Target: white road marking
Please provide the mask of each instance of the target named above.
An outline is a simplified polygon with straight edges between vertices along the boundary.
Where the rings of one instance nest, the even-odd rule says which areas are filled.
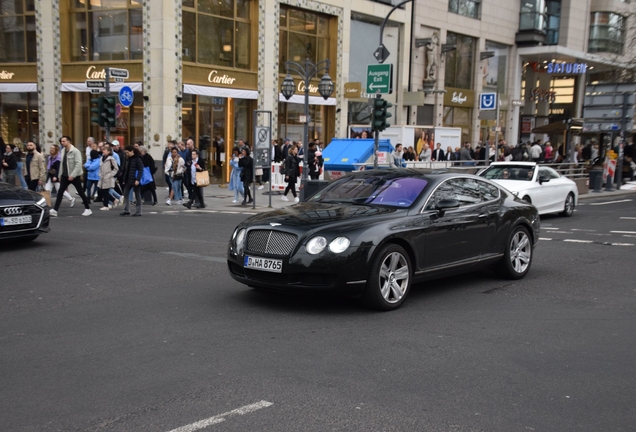
[[[547,241],[551,241],[553,239],[551,238],[539,238],[539,240]]]
[[[619,234],[636,234],[636,232],[634,231],[610,231],[610,233]]]
[[[636,217],[620,217],[620,219],[627,220],[636,220]]]
[[[255,215],[259,213],[249,212],[243,212],[240,214],[249,215]]]
[[[634,244],[626,243],[611,243],[611,245],[616,246],[634,246]]]
[[[161,213],[166,214],[178,214],[181,212],[177,211],[164,211]]]
[[[220,211],[220,213],[229,214],[240,214],[240,212],[232,211]]]
[[[542,229],[549,230],[559,230],[559,228],[551,227],[542,227]]]
[[[239,415],[244,415],[273,405],[273,403],[266,401],[261,401],[256,403],[244,406],[240,408],[236,409],[187,425],[172,430],[169,432],[193,432],[225,421],[227,417],[231,417]]]
[[[584,232],[596,232],[596,230],[579,229],[571,229],[571,231]]]
[[[632,235],[623,235],[623,237],[632,238],[636,238],[636,236]]]
[[[631,202],[633,200],[629,199],[625,199],[625,200],[612,201],[608,202],[592,203],[591,203],[588,205],[597,206],[611,204],[627,202]]]
[[[184,258],[195,259],[223,263],[227,263],[227,259],[218,257],[207,256],[189,253],[185,253],[166,251],[161,253],[164,254],[172,255]]]
[[[593,243],[593,241],[585,240],[569,239],[565,239],[562,241],[566,242],[583,243]]]

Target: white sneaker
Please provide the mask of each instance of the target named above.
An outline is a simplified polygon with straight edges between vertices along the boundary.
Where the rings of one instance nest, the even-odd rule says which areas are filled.
[[[233,200],[232,203],[238,203],[238,200]]]
[[[166,205],[170,206],[171,204],[171,200],[169,199],[167,199],[165,203]]]
[[[108,211],[111,209],[108,207],[102,207],[98,210],[104,211]]]
[[[92,211],[89,209],[85,209],[83,213],[82,212],[82,216],[88,216],[92,215]]]
[[[299,198],[297,196],[295,199],[294,197],[294,202],[297,203],[299,202]]]
[[[114,199],[112,204],[114,208],[119,207],[117,206],[121,205],[121,200],[119,199]]]
[[[264,185],[261,185],[256,189],[260,190],[264,189]]]
[[[52,208],[49,212],[51,217],[56,217],[58,216],[57,211],[56,211],[53,209]]]
[[[171,189],[168,187],[166,187],[166,191],[169,191]]]
[[[281,195],[281,200],[284,201],[289,201],[289,200],[284,194],[282,197]]]
[[[72,198],[70,204],[71,209],[73,207],[74,207],[76,200],[76,198]]]
[[[108,208],[109,210],[113,208],[113,205],[109,203],[108,206]]]

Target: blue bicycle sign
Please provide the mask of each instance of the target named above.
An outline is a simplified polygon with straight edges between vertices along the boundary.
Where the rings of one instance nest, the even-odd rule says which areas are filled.
[[[119,94],[119,98],[121,105],[125,107],[129,107],[133,104],[134,98],[134,94],[132,90],[129,86],[123,86],[120,91]]]

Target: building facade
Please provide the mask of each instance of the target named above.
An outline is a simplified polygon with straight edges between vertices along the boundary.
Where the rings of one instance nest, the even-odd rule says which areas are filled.
[[[392,8],[392,0],[0,0],[0,135],[6,140],[35,140],[47,148],[62,135],[70,135],[80,147],[90,135],[100,139],[104,132],[91,121],[91,96],[84,81],[103,79],[106,67],[128,69],[127,81],[110,83],[114,94],[125,84],[135,92],[132,106],[117,108],[117,128],[110,133],[125,145],[142,140],[156,158],[160,156],[167,140],[193,138],[218,175],[227,169],[224,164],[227,144],[242,139],[252,142],[254,109],[273,112],[273,137],[301,140],[304,120],[309,123],[309,137],[325,141],[350,134],[350,126],[370,124],[370,111],[366,92],[366,66],[377,63],[372,56],[380,41],[380,25]],[[634,4],[619,0],[414,0],[395,9],[387,23],[381,40],[391,53],[386,62],[393,64],[393,92],[385,97],[395,105],[391,123],[400,125],[461,127],[464,142],[492,141],[498,136],[512,142],[530,139],[536,127],[581,116],[585,84],[607,80],[634,59]],[[310,86],[310,117],[304,118],[304,83],[292,72],[297,92],[287,101],[279,92],[288,61],[301,63],[307,58],[315,62],[330,59],[329,74],[335,85],[334,93],[325,100],[318,93],[319,74]],[[502,100],[499,120],[479,110],[479,94],[496,91]]]

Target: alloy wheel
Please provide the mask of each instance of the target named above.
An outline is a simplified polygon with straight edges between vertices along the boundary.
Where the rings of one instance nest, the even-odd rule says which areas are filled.
[[[526,271],[531,261],[531,256],[532,252],[530,240],[526,232],[519,230],[514,234],[510,243],[510,254],[509,254],[512,267],[516,273],[520,274]]]
[[[409,283],[410,274],[408,261],[400,252],[390,252],[384,259],[381,264],[379,274],[380,290],[383,297],[388,303],[398,303],[406,293]]]

